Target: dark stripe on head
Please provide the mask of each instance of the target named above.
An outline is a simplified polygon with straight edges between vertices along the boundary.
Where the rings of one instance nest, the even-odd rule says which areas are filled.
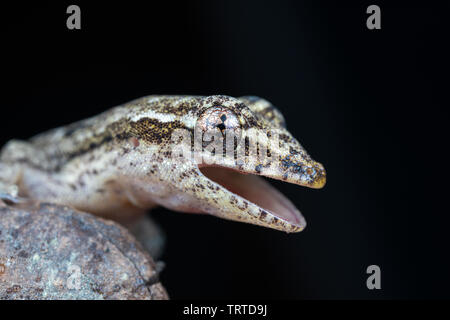
[[[173,132],[178,129],[184,129],[193,132],[193,129],[186,127],[185,124],[177,120],[170,122],[160,122],[159,120],[150,118],[143,118],[135,122],[131,122],[129,126],[130,128],[129,132],[133,136],[148,143],[161,145],[164,142],[170,141]]]

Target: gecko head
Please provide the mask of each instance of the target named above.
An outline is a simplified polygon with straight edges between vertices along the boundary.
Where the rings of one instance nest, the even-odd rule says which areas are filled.
[[[306,225],[305,221],[298,209],[283,195],[259,176],[262,176],[312,188],[321,188],[325,185],[326,177],[324,166],[312,159],[296,139],[287,131],[282,114],[269,101],[256,97],[233,98],[226,96],[210,96],[203,99],[196,110],[196,119],[194,139],[197,166],[206,184],[213,183],[214,188],[206,187],[212,200],[210,205],[203,211],[227,218],[260,225],[289,232],[300,232]],[[221,191],[220,201],[218,201],[212,189]]]

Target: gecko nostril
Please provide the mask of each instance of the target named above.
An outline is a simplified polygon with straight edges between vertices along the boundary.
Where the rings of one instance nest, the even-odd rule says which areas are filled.
[[[324,176],[326,175],[325,169],[322,164],[321,165],[320,163],[315,166],[315,170],[317,174],[317,175]]]

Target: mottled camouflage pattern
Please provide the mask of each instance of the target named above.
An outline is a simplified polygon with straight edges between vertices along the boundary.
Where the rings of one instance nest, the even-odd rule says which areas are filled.
[[[227,96],[148,96],[114,108],[95,117],[47,132],[34,137],[27,142],[14,140],[7,143],[0,154],[0,194],[14,196],[14,184],[18,187],[19,196],[69,205],[82,210],[120,221],[127,221],[157,204],[174,210],[188,212],[205,212],[228,219],[255,224],[289,232],[301,231],[305,225],[304,221],[293,224],[250,202],[204,176],[199,168],[203,166],[190,159],[180,162],[173,158],[171,154],[175,143],[171,135],[177,130],[184,130],[192,134],[196,129],[197,121],[208,108],[219,106],[234,113],[240,123],[239,134],[248,136],[273,130],[279,133],[279,145],[270,145],[267,152],[279,155],[268,163],[261,163],[239,159],[228,159],[215,165],[251,174],[264,176],[314,188],[321,188],[325,183],[325,171],[322,165],[314,161],[285,128],[285,120],[279,111],[266,100],[255,97],[234,98]],[[191,150],[192,141],[183,141],[177,146]],[[202,155],[207,159],[210,155],[206,150]],[[242,152],[245,145],[236,147]]]

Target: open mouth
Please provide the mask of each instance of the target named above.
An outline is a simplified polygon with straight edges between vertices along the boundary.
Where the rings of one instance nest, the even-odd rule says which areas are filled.
[[[263,211],[266,218],[267,226],[270,226],[272,220],[275,223],[281,221],[289,225],[289,230],[301,231],[306,226],[306,222],[298,209],[294,206],[290,200],[261,177],[254,175],[223,167],[213,166],[201,167],[200,170],[204,176],[221,186],[236,196],[241,198],[244,202],[255,205]]]

